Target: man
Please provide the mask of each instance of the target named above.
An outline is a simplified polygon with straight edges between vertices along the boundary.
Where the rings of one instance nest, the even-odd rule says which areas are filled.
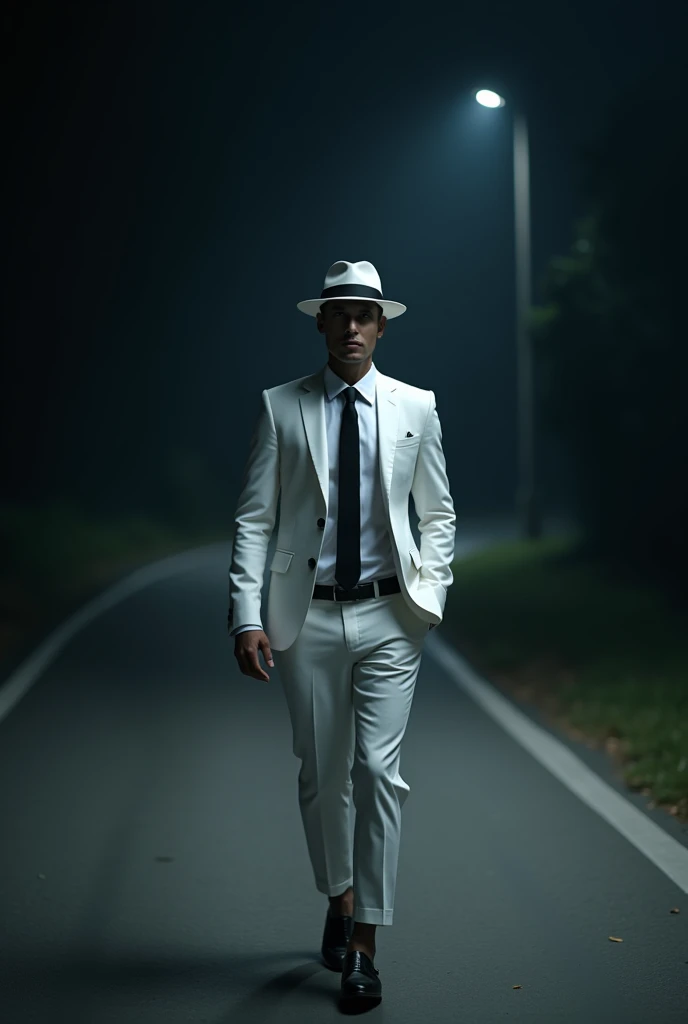
[[[401,809],[410,789],[399,773],[400,749],[410,711],[425,635],[442,620],[454,553],[455,515],[449,487],[434,394],[383,375],[371,361],[388,320],[406,312],[404,304],[384,299],[379,275],[372,263],[340,261],[330,266],[320,298],[298,302],[298,310],[315,317],[329,354],[327,365],[316,373],[262,392],[262,406],[253,437],[236,517],[230,580],[229,625],[241,671],[254,679],[270,679],[259,663],[259,650],[268,666],[278,665],[293,728],[293,752],[302,762],[298,780],[299,804],[316,886],[329,900],[321,950],[326,966],[342,972],[341,997],[380,1002],[382,986],[374,964],[376,926],[392,924],[400,837]],[[281,495],[280,520],[268,594],[267,633],[262,630],[261,593],[267,549]],[[409,492],[419,517],[420,553],[415,544],[409,520]],[[351,848],[351,795],[357,813]]]

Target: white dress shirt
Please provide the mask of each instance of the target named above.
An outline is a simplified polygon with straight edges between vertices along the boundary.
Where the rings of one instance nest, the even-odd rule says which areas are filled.
[[[359,428],[361,524],[361,571],[359,585],[395,575],[396,571],[383,505],[379,468],[376,405],[376,369],[373,362],[368,373],[354,385],[357,391],[356,406]],[[350,386],[336,374],[328,364],[324,372],[325,396],[325,410],[329,471],[329,491],[328,510],[321,553],[316,574],[316,584],[336,585],[335,571],[336,567],[339,453],[340,430],[345,401],[344,392]],[[248,624],[231,631],[230,636],[251,629],[263,629],[260,624]]]

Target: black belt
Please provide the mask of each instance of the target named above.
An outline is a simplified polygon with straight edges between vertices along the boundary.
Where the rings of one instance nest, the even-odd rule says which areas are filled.
[[[346,602],[369,599],[378,596],[386,596],[390,594],[397,593],[401,590],[397,575],[365,584],[360,584],[348,591],[338,586],[322,585],[314,585],[313,599],[333,600],[337,602]]]

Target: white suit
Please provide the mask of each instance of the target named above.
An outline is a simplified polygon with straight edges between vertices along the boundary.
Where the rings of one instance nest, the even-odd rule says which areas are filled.
[[[326,518],[328,499],[328,453],[325,427],[323,369],[314,374],[262,392],[262,411],[253,436],[242,491],[236,512],[232,567],[230,573],[230,625],[233,630],[245,624],[260,624],[261,596],[267,548],[275,524],[278,498],[281,502],[279,531],[271,569],[265,629],[273,651],[286,650],[298,635],[310,606],[323,536],[321,523]],[[446,470],[434,393],[400,382],[377,371],[376,382],[379,469],[384,504],[396,567],[404,598],[421,619],[436,626],[442,620],[447,590],[453,579],[450,564],[454,557],[455,515]],[[409,523],[409,492],[413,497],[422,539],[419,553]]]
[[[363,410],[368,439],[376,434],[376,448],[367,449],[361,467],[377,464],[380,482],[373,501],[362,487],[361,507],[375,510],[370,522],[361,522],[362,535],[382,537],[379,566],[395,566],[401,592],[346,603],[312,598],[322,552],[324,577],[331,576],[332,551],[322,551],[331,490],[336,484],[336,466],[332,463],[336,411],[331,400],[326,417],[330,427],[329,451],[326,424],[325,368],[314,374],[265,391],[237,508],[230,580],[230,629],[261,625],[261,594],[267,551],[280,497],[280,522],[268,593],[266,632],[286,696],[293,729],[293,752],[303,762],[298,781],[299,803],[317,890],[334,897],[354,885],[354,919],[373,924],[392,925],[400,837],[401,809],[410,789],[399,773],[400,749],[410,710],[427,628],[442,621],[454,553],[455,517],[447,476],[434,394],[374,372],[374,407]],[[420,553],[415,545],[409,520],[409,493],[419,516]],[[351,834],[351,796],[356,809],[355,833]]]

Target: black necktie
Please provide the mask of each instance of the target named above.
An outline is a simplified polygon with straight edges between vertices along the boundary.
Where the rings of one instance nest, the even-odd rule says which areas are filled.
[[[342,417],[339,450],[339,479],[338,502],[336,579],[339,585],[347,590],[353,589],[358,583],[361,571],[360,556],[360,459],[358,417],[355,405],[357,393],[355,387],[350,387],[344,392],[345,402]]]

